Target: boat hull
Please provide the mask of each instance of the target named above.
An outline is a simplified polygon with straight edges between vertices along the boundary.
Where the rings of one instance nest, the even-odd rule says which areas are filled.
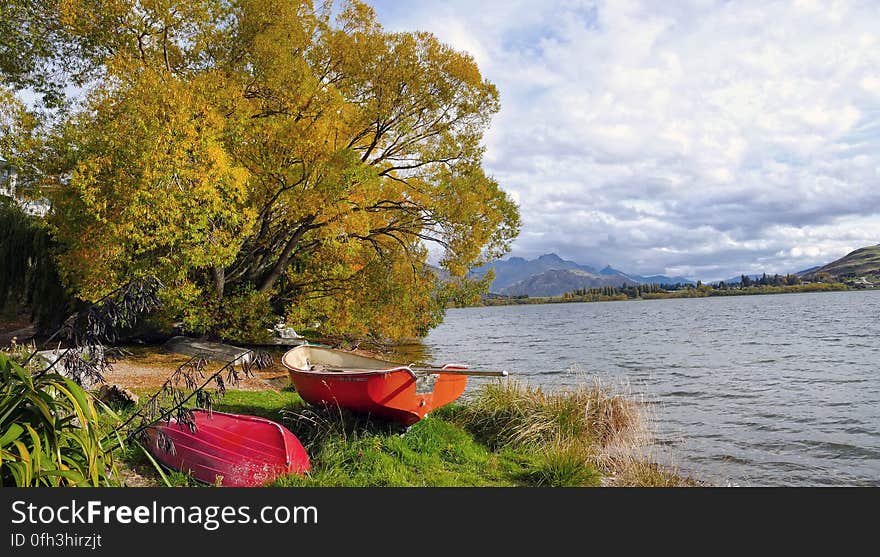
[[[156,424],[147,429],[147,449],[162,464],[170,468],[190,475],[201,482],[229,487],[256,487],[281,475],[306,473],[310,467],[308,455],[299,440],[288,430],[275,422],[257,417],[195,410],[196,432],[175,422]],[[159,438],[162,433],[173,442],[173,451],[163,448]]]
[[[464,392],[467,382],[467,375],[438,372],[415,374],[408,367],[380,360],[373,360],[372,364],[379,369],[364,371],[332,371],[324,372],[298,368],[286,354],[282,361],[287,368],[290,380],[301,397],[308,403],[319,406],[337,406],[358,413],[379,417],[408,426],[420,421],[431,411],[454,401]],[[359,356],[356,365],[364,366],[366,359]],[[298,347],[287,353],[307,349],[309,347]],[[325,353],[331,350],[323,349]]]

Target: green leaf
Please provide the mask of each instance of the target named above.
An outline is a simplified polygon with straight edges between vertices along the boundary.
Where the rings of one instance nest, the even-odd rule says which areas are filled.
[[[31,463],[31,456],[26,446],[22,442],[15,440],[13,442],[17,449],[22,467],[20,471],[23,475],[23,484],[19,485],[30,485],[33,475],[33,471]]]
[[[167,487],[172,487],[172,483],[164,472],[161,466],[141,443],[135,441],[136,445],[141,449],[146,457],[157,471],[161,478],[163,483]]]
[[[0,439],[0,447],[4,447],[19,437],[24,430],[25,429],[18,424],[14,423],[8,427],[6,431]]]

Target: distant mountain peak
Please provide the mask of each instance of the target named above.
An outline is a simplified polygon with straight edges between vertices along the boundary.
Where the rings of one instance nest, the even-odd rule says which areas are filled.
[[[555,253],[547,253],[531,260],[527,260],[521,257],[510,257],[504,260],[496,261],[472,270],[475,275],[482,275],[490,269],[495,269],[495,279],[491,287],[493,292],[497,292],[516,283],[549,270],[579,270],[587,272],[595,272],[594,268],[563,259]]]
[[[563,262],[564,260],[555,253],[548,253],[544,254],[537,258],[537,260],[543,262],[548,263]]]
[[[619,287],[629,285],[634,285],[638,283],[622,275],[608,276],[601,276],[594,273],[579,269],[551,269],[517,282],[500,290],[501,294],[513,296],[523,295],[545,297],[560,296],[565,293],[584,288],[597,288],[609,286]]]
[[[563,284],[577,288],[589,286],[604,286],[614,284],[663,283],[692,282],[682,277],[667,277],[660,275],[645,277],[626,273],[607,265],[601,272],[592,267],[561,258],[558,254],[550,252],[529,261],[521,257],[512,257],[487,264],[472,271],[475,275],[481,276],[490,269],[495,270],[495,279],[490,288],[492,292],[502,292],[517,284],[517,292],[532,295],[557,291],[556,286]],[[552,271],[569,271],[566,273],[550,272]],[[551,282],[559,282],[551,288]]]

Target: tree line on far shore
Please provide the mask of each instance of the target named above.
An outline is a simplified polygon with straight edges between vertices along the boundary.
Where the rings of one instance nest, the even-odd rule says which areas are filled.
[[[631,299],[651,299],[770,294],[843,290],[850,289],[846,284],[837,282],[803,282],[795,275],[780,276],[780,275],[769,276],[765,275],[758,279],[750,279],[746,282],[728,283],[722,282],[711,284],[704,284],[700,281],[695,284],[649,284],[577,290],[563,294],[560,301],[609,301]]]
[[[524,295],[512,297],[497,295],[483,298],[479,305],[499,305],[586,302],[617,301],[641,299],[690,298],[720,296],[771,294],[849,290],[851,285],[841,282],[837,282],[829,276],[813,277],[813,281],[805,281],[796,275],[769,275],[765,273],[760,277],[754,278],[743,275],[738,283],[721,281],[717,283],[705,284],[698,280],[696,284],[690,283],[660,284],[656,283],[575,289],[559,296],[545,297],[531,297]]]

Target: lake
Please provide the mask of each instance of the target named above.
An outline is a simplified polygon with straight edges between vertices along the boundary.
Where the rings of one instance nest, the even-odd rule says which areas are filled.
[[[448,310],[445,321],[423,341],[426,360],[463,363],[479,369],[505,369],[518,379],[546,387],[565,387],[595,376],[649,403],[659,446],[679,471],[718,485],[759,486],[880,486],[880,291],[844,292],[470,308]],[[469,389],[477,388],[485,379],[470,379]]]

